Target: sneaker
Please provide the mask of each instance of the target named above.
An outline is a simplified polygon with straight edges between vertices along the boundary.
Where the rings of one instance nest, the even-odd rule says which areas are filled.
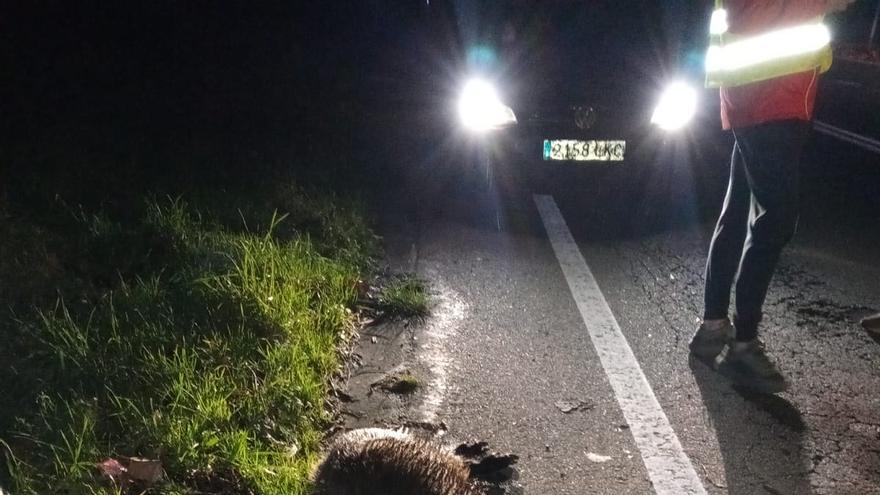
[[[734,333],[734,328],[728,319],[721,320],[712,320],[703,322],[692,338],[689,344],[689,348],[692,355],[714,368],[715,359],[723,350],[725,345],[733,339]]]
[[[772,394],[784,391],[790,386],[785,378],[765,354],[764,345],[760,340],[755,339],[749,342],[732,342],[724,355],[716,359],[718,372],[732,379],[736,385],[756,392]]]

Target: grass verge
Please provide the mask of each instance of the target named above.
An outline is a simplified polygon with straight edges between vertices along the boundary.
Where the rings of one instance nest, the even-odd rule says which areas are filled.
[[[328,381],[339,367],[337,347],[352,329],[359,282],[378,246],[357,209],[332,196],[289,187],[237,201],[149,199],[132,219],[118,222],[103,212],[88,213],[66,208],[65,228],[51,235],[25,217],[13,215],[0,205],[0,231],[11,234],[0,240],[0,286],[11,288],[3,296],[10,309],[1,322],[0,387],[5,399],[0,409],[0,483],[16,495],[54,493],[83,494],[160,493],[164,494],[247,493],[296,495],[307,493],[306,476],[329,420],[326,404]],[[134,474],[135,459],[158,460],[165,475],[159,480]],[[120,461],[130,473],[111,476],[97,467],[104,460]]]

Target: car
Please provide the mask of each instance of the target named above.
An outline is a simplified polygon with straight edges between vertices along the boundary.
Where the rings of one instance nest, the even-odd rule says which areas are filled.
[[[867,45],[839,44],[836,48],[834,62],[830,71],[822,78],[817,99],[816,118],[813,125],[816,131],[874,154],[880,154],[880,52],[870,49]]]
[[[447,165],[460,172],[453,189],[468,190],[479,189],[502,198],[493,200],[498,227],[503,224],[504,193],[517,192],[593,195],[595,212],[632,208],[649,214],[692,199],[695,177],[706,174],[694,167],[700,157],[725,161],[730,142],[719,131],[717,93],[703,89],[702,60],[707,40],[705,24],[710,14],[699,2],[598,1],[470,0],[430,0],[428,10],[435,35],[443,39],[442,71],[447,98],[441,98],[449,128],[446,147]],[[718,166],[709,175],[719,178]]]

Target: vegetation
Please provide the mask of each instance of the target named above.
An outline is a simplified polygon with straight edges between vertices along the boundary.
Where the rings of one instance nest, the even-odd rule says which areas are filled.
[[[392,374],[386,376],[371,385],[371,388],[378,388],[387,392],[404,395],[413,393],[417,391],[422,384],[417,377],[408,371],[403,371],[402,373]]]
[[[409,372],[404,372],[396,377],[394,385],[388,390],[395,393],[406,394],[414,393],[421,385],[421,384],[418,378]]]
[[[0,321],[0,392],[0,437],[1,485],[15,494],[225,493],[306,494],[306,475],[329,419],[326,404],[328,381],[340,366],[337,348],[352,330],[359,283],[377,250],[377,239],[368,228],[358,206],[328,194],[290,186],[272,187],[244,195],[149,198],[123,219],[99,208],[91,211],[57,202],[51,215],[33,218],[0,202],[0,297],[8,308]],[[165,474],[161,482],[134,475],[132,464],[127,478],[98,467],[104,460],[127,462],[138,459],[158,460]],[[424,292],[404,282],[385,293],[389,303],[404,312],[423,312]]]
[[[378,300],[378,308],[384,316],[394,318],[425,318],[428,314],[428,297],[424,282],[410,275],[403,275],[391,279],[381,290]]]

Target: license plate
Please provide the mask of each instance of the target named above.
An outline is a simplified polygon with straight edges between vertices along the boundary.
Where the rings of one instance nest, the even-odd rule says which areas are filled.
[[[543,149],[544,160],[576,161],[623,161],[625,152],[626,144],[625,140],[553,140],[545,139]]]

